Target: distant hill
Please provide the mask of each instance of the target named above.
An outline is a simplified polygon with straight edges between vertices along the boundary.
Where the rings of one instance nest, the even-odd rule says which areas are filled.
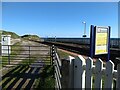
[[[27,35],[19,36],[19,35],[13,32],[2,30],[0,31],[2,31],[2,35],[11,35],[11,38],[16,39],[20,38],[30,40],[40,40],[40,37],[36,35],[29,35],[31,34]]]
[[[21,38],[31,40],[38,40],[39,42],[40,38],[40,37],[36,35],[24,35],[22,36],[21,37]]]
[[[7,31],[2,30],[2,35],[11,35],[11,38],[16,39],[16,38],[20,38],[20,36],[13,32]]]

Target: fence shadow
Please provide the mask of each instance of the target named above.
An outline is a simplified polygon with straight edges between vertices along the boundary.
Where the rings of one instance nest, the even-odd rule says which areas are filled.
[[[2,88],[5,89],[9,90],[12,89],[16,89],[17,90],[23,88],[29,89],[33,88],[33,86],[35,82],[35,80],[40,78],[41,77],[40,74],[41,67],[36,67],[38,68],[34,67],[30,67],[27,65],[20,65],[22,66],[18,66],[13,69],[7,73],[2,77]]]

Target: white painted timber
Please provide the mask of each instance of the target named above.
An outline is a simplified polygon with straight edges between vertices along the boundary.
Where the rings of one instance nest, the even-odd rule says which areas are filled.
[[[85,88],[85,74],[84,66],[86,63],[85,64],[85,60],[80,54],[79,56],[75,58],[74,63],[74,88]],[[82,84],[83,82],[84,84]]]
[[[102,88],[102,73],[103,63],[101,59],[98,59],[95,64],[95,88]]]
[[[59,66],[63,65],[61,63],[61,61],[57,53],[56,52],[56,56]]]
[[[120,64],[118,64],[117,67],[117,89],[115,90],[120,90]]]
[[[105,81],[104,88],[107,88],[112,89],[113,87],[113,74],[112,74],[114,69],[114,65],[112,61],[108,61],[107,63],[106,61],[106,65],[105,76]]]
[[[68,84],[69,82],[69,88],[77,88],[81,90],[86,89],[90,89],[92,90],[93,83],[94,84],[94,88],[97,89],[102,90],[102,86],[103,82],[102,84],[102,79],[104,79],[104,86],[103,88],[106,89],[112,90],[113,88],[113,80],[116,80],[116,86],[114,87],[117,87],[116,90],[120,90],[120,64],[118,64],[117,69],[118,70],[114,70],[114,64],[110,59],[107,63],[106,61],[105,67],[103,67],[103,61],[100,59],[97,60],[93,66],[93,58],[92,60],[89,56],[89,58],[85,59],[80,55],[79,55],[76,57],[69,56],[68,61],[69,59],[69,79]],[[59,60],[60,60],[58,56],[57,55],[56,53],[57,58],[55,59],[56,61],[55,62],[56,67],[55,70],[56,71],[55,75],[57,80],[56,81],[58,85],[58,86],[56,85],[58,87],[62,88],[59,84],[61,85],[60,80],[59,78],[61,78],[62,78],[62,75],[60,74],[60,70],[58,70],[59,66],[58,64],[60,64],[62,67],[62,63],[56,60]],[[93,74],[95,78],[94,79],[94,83],[93,81]],[[58,78],[58,75],[60,77]],[[105,78],[102,78],[103,77]]]
[[[69,88],[73,88],[74,86],[74,80],[73,82],[74,78],[73,74],[74,74],[73,70],[74,66],[73,67],[75,58],[71,56],[68,57],[68,58],[70,62],[69,67]]]
[[[91,89],[92,87],[92,70],[93,64],[93,60],[89,57],[86,61],[86,69],[85,78],[86,76],[85,81],[85,88],[87,88]]]

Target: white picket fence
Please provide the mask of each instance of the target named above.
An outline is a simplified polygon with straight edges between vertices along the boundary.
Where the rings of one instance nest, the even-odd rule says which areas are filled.
[[[84,88],[82,89],[88,88],[90,89],[95,88],[99,89],[103,88],[106,89],[106,88],[111,90],[112,88],[113,90],[113,86],[117,89],[115,90],[120,90],[120,62],[117,66],[117,70],[114,70],[114,63],[110,60],[104,64],[102,63],[104,62],[100,59],[96,60],[96,61],[94,64],[93,61],[90,57],[86,59],[85,59],[80,55],[79,55],[76,57],[69,56],[69,58],[64,61],[70,62],[66,65],[68,65],[69,71],[68,69],[69,72],[67,76],[68,79],[70,79],[66,82],[68,82],[68,87],[66,88]],[[63,79],[64,75],[63,77],[61,69],[63,65],[63,64],[58,55],[53,45],[52,49],[53,63],[55,71],[55,88],[58,90],[62,89],[63,87],[64,89],[63,84],[64,79],[63,81]],[[115,85],[113,81],[117,82],[116,83]],[[63,69],[67,67],[65,65],[65,67]],[[104,85],[103,83],[104,80]],[[104,68],[103,66],[104,65]]]
[[[61,90],[62,88],[61,79],[62,77],[61,72],[61,68],[62,64],[57,52],[57,50],[54,46],[53,44],[52,49],[51,55],[52,53],[51,57],[52,55],[52,57],[54,69],[55,85],[56,90]]]
[[[103,63],[101,59],[96,60],[95,64],[93,64],[93,60],[89,57],[89,58],[85,60],[80,54],[79,56],[75,57],[69,56],[70,65],[69,70],[69,76],[70,74],[69,81],[69,88],[89,88],[89,89],[93,87],[94,84],[94,88],[107,88],[112,89],[113,87],[113,80],[116,80],[116,86],[117,90],[120,89],[120,64],[118,64],[117,69],[118,70],[114,70],[114,63],[111,61],[106,62],[105,67],[103,67]],[[102,84],[102,80],[104,80],[104,85]],[[93,80],[93,75],[94,77],[94,83]]]
[[[61,79],[62,77],[61,72],[60,68],[61,70],[61,62],[59,57],[57,53],[55,53],[54,62],[55,76],[55,80],[56,84],[55,82],[55,88],[57,88],[57,90],[63,89],[62,88]]]

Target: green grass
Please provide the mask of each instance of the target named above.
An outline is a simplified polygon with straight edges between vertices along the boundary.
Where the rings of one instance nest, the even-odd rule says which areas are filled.
[[[36,35],[25,35],[21,36],[22,39],[31,40],[38,40],[39,42],[40,38],[40,37]]]
[[[18,54],[22,51],[19,50],[22,50],[22,47],[20,46],[20,42],[16,43],[16,44],[11,46],[11,50],[12,50],[11,54]],[[15,51],[13,50],[17,50],[17,52]]]
[[[41,58],[43,57],[38,54],[36,55],[30,55],[30,60],[29,57],[20,62],[20,64],[28,64],[28,65],[35,62],[36,61],[40,59],[42,60],[44,64],[45,65],[51,64],[50,63],[50,57]],[[46,62],[43,61],[48,61]]]
[[[1,42],[1,40],[2,30],[0,30],[0,42]],[[0,43],[0,44],[1,44],[1,43]]]
[[[24,49],[20,46],[20,42],[16,43],[15,45],[11,46],[11,49],[10,60],[13,61],[15,57],[21,53],[23,51],[20,51]],[[24,60],[19,63],[21,64],[27,64],[32,63],[36,60],[40,58],[43,60],[44,61],[50,61],[50,57],[41,58],[42,57],[38,54],[39,55],[30,55],[30,61],[28,56],[26,59],[22,59]],[[8,56],[3,56],[2,59],[2,64],[3,66],[8,64]],[[47,64],[46,62],[45,64]],[[34,57],[34,58],[33,59],[33,57]]]
[[[15,38],[20,38],[20,36],[13,32],[7,31],[2,30],[2,35],[11,35],[11,38],[17,39]]]
[[[16,43],[16,44],[11,46],[11,51],[10,58],[11,62],[16,56],[17,55],[21,53],[21,51],[19,51],[24,49],[20,46],[20,42]],[[8,64],[8,56],[2,56],[2,66],[3,66]],[[17,50],[17,51],[16,52],[16,50]],[[14,55],[14,56],[13,57],[13,55]]]
[[[2,69],[2,57],[0,55],[0,69]]]
[[[38,79],[35,84],[34,88],[37,88],[41,90],[44,90],[45,88],[54,89],[55,83],[55,79],[53,78],[54,72],[53,68],[55,67],[52,66],[45,66],[43,70],[42,69],[41,78]]]
[[[43,67],[43,70],[41,71],[40,78],[36,80],[35,84],[35,88],[41,89],[42,90],[46,88],[50,88],[54,89],[55,83],[55,81],[53,77],[54,73],[53,68],[53,66],[47,66]],[[21,47],[16,46],[16,45],[20,45],[20,43],[18,43],[10,48],[14,51],[11,52],[11,55],[16,54],[16,55],[20,53],[22,51],[18,51],[22,49]],[[40,56],[38,55],[31,55],[31,57],[36,57],[37,58],[34,58],[30,59],[30,63],[36,62],[34,61],[38,59],[38,58],[40,58],[35,56]],[[23,63],[27,65],[29,63],[29,59],[26,59],[22,61],[19,63]],[[19,68],[15,70],[14,71],[13,73],[17,75],[18,73],[18,76],[20,72],[18,72],[19,70]],[[3,61],[7,63],[6,64],[8,63],[8,58],[7,57],[3,57]],[[50,58],[48,57],[47,57],[42,60],[48,60],[49,62]],[[17,52],[15,51],[13,50],[17,50]],[[15,57],[10,58],[12,59]],[[6,74],[8,72],[7,70]],[[13,69],[16,67],[12,68]],[[46,62],[45,64],[47,64]],[[24,67],[23,69],[25,69]],[[21,71],[22,73],[22,70]]]
[[[73,56],[74,58],[74,55],[70,54],[60,50],[57,50],[58,56],[59,54],[60,59],[67,58],[69,56]]]
[[[93,73],[92,78],[92,90],[95,90],[95,75]],[[105,90],[103,89],[104,87],[105,81],[105,77],[106,76],[102,75],[102,90]],[[115,86],[115,82],[117,81],[113,80],[113,90],[117,90],[115,89],[116,87]]]
[[[31,59],[27,58],[25,59],[24,59],[19,63],[22,64],[28,65],[36,61],[36,58],[31,58],[33,59],[29,58]]]
[[[24,70],[29,67],[26,65],[26,66],[19,66],[13,67],[6,72],[4,72],[4,75],[10,75],[8,76],[4,76],[4,78],[2,78],[2,82],[0,82],[0,85],[1,83],[4,87],[2,87],[2,89],[6,89],[15,79],[18,79],[15,77],[19,77],[21,71],[22,73],[26,72]],[[10,78],[12,79],[5,84],[2,84],[3,82],[7,81],[8,78]],[[11,77],[11,74],[15,76]]]
[[[53,77],[54,72],[53,67],[54,66],[46,66],[42,68],[40,73],[40,77],[35,79],[35,81],[33,85],[34,85],[33,88],[35,88],[39,90],[43,90],[47,88],[48,89],[52,89],[53,90],[55,85],[55,81]],[[24,80],[24,78],[33,78],[30,76],[32,75],[29,71],[28,75],[30,75],[29,77],[25,77],[27,76],[25,75],[27,70],[30,68],[28,65],[24,65],[24,67],[22,64],[21,66],[17,66],[8,71],[5,75],[7,75],[9,76],[5,76],[2,81],[2,82],[0,82],[1,85],[2,83],[3,82],[7,81],[8,77],[10,78],[11,77],[13,81],[13,78],[14,78],[18,77],[18,79],[20,74]],[[7,84],[8,87],[10,85],[12,81],[8,82],[7,82],[5,86],[5,83],[3,89],[5,89]],[[13,75],[13,77],[12,77],[9,75]]]

